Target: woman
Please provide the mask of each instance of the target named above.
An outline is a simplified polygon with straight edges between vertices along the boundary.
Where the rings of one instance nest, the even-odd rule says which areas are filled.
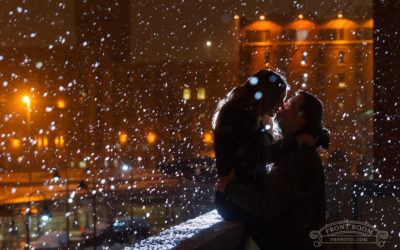
[[[216,164],[219,175],[224,176],[228,175],[235,168],[236,179],[242,183],[252,188],[257,189],[261,187],[267,176],[266,165],[275,161],[297,146],[297,143],[295,138],[279,142],[279,144],[272,144],[273,136],[266,130],[261,118],[265,115],[273,117],[278,109],[282,106],[286,96],[287,88],[287,84],[283,77],[276,73],[268,70],[261,70],[254,75],[243,85],[238,87],[231,91],[227,98],[220,103],[216,113],[214,121],[215,133],[215,144]],[[242,218],[245,212],[241,210],[229,200],[220,192],[216,192],[216,203],[217,209],[221,216],[228,220],[234,220]]]

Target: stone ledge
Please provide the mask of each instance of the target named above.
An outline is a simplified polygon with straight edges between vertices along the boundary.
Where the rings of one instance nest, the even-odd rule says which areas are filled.
[[[177,249],[181,250],[192,249],[202,249],[206,250],[219,249],[237,249],[241,247],[246,240],[248,235],[245,231],[243,223],[224,221],[218,214],[216,210],[210,212],[187,221],[164,231],[157,235],[144,240],[140,242],[132,248],[124,248],[127,249]]]

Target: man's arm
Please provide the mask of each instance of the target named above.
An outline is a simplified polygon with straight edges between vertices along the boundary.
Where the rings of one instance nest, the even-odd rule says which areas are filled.
[[[302,180],[301,171],[302,160],[292,154],[290,154],[279,163],[270,181],[265,183],[262,190],[254,190],[245,186],[234,180],[227,183],[224,190],[225,194],[240,207],[248,211],[257,216],[268,220],[274,218],[286,210],[288,206],[296,196],[300,188]]]

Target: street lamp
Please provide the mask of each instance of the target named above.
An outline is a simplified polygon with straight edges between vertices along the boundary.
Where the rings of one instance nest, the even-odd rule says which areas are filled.
[[[121,167],[124,172],[127,172],[130,168],[130,181],[131,193],[130,198],[131,204],[130,215],[133,222],[134,219],[134,193],[133,188],[134,190],[133,183],[133,166],[129,166],[128,164],[124,163]]]
[[[22,97],[22,103],[23,101],[26,105],[26,109],[27,125],[27,132],[28,144],[30,141],[30,129],[31,111],[31,98],[28,96],[26,95]],[[31,186],[32,180],[32,170],[30,166],[28,171],[29,175],[29,182]]]
[[[30,115],[31,103],[31,99],[30,97],[25,95],[24,97],[23,95],[22,101],[26,104],[27,114],[27,122],[28,134],[28,138],[30,135]]]
[[[30,234],[31,214],[31,200],[30,202],[31,197],[35,194],[39,194],[43,196],[43,208],[42,212],[40,216],[40,220],[46,222],[51,218],[51,214],[49,209],[46,203],[46,197],[44,193],[39,190],[36,191],[31,193],[28,197],[27,219],[26,224],[26,249],[31,249],[30,242]]]

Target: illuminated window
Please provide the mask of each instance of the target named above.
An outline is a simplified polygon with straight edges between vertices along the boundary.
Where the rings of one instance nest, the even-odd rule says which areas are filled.
[[[35,140],[37,141],[37,146],[38,148],[42,148],[43,144],[43,141],[41,137],[39,137]]]
[[[338,74],[338,84],[339,88],[346,88],[345,78],[345,74]]]
[[[54,142],[56,146],[56,147],[60,147],[60,148],[64,146],[64,137],[62,136],[57,136],[56,138],[55,136]]]
[[[148,141],[149,145],[153,145],[155,142],[157,138],[156,134],[152,132],[149,132],[147,135],[147,143]]]
[[[308,36],[308,34],[307,30],[301,29],[303,30],[296,30],[296,41],[306,41]]]
[[[22,145],[21,144],[19,139],[13,139],[12,138],[11,143],[12,148],[18,148]]]
[[[308,63],[307,62],[308,52],[304,51],[302,53],[302,59],[300,63],[302,64],[300,65],[304,65]]]
[[[197,99],[200,100],[205,100],[206,96],[206,92],[205,88],[199,88],[197,92]]]
[[[43,139],[43,147],[47,147],[48,145],[48,140],[46,136],[44,136]]]
[[[84,161],[80,161],[78,165],[79,165],[80,168],[86,168],[87,166],[86,162]]]
[[[34,138],[36,142],[38,148],[41,149],[43,148],[47,148],[48,144],[48,140],[46,135],[38,135],[40,136],[35,136]]]
[[[345,100],[344,96],[340,95],[339,97],[338,95],[337,101],[339,102],[337,102],[340,109],[344,108],[345,104]]]
[[[185,88],[183,91],[183,99],[185,100],[189,100],[191,97],[191,90],[189,88]]]
[[[250,30],[246,32],[246,38],[247,42],[262,42],[266,41],[270,39],[270,31],[268,30],[264,31],[256,30]]]
[[[309,76],[308,73],[303,73],[302,76],[302,86],[301,84],[302,88],[306,88],[307,87],[308,77]]]
[[[126,133],[120,133],[119,138],[120,143],[124,144],[125,143],[127,142],[128,136]]]
[[[342,51],[339,52],[338,62],[339,64],[344,63],[344,52]]]
[[[66,102],[65,101],[61,99],[62,100],[58,100],[57,103],[57,107],[61,109],[64,109],[66,106]]]
[[[265,54],[265,64],[268,65],[269,65],[271,60],[270,54],[271,53],[267,52]]]

